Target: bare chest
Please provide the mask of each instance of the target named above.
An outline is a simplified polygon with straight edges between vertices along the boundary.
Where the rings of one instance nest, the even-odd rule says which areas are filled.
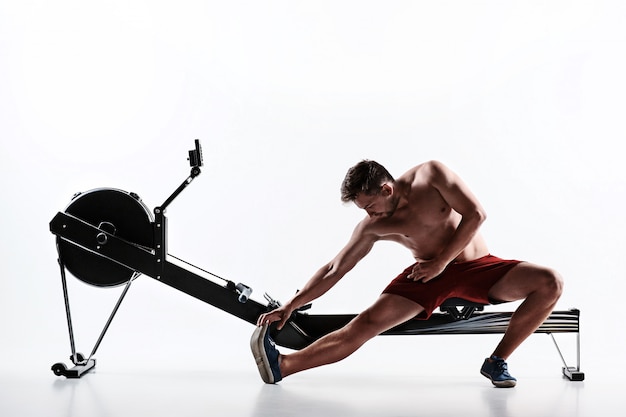
[[[408,205],[398,210],[384,223],[379,225],[379,233],[382,239],[397,242],[410,249],[415,257],[427,259],[437,254],[453,235],[460,220],[460,215],[453,210],[435,189],[424,189],[410,200]]]

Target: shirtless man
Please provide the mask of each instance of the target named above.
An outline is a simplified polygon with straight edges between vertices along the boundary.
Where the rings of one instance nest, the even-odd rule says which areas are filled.
[[[486,217],[484,209],[463,181],[452,171],[440,162],[432,161],[416,166],[395,180],[384,167],[373,161],[363,160],[349,170],[342,184],[342,201],[355,203],[357,207],[366,211],[367,216],[357,224],[348,243],[331,261],[320,268],[297,294],[282,306],[260,316],[250,343],[260,373],[265,383],[274,383],[291,374],[344,359],[373,337],[412,318],[425,319],[447,298],[459,297],[482,303],[506,302],[525,299],[511,318],[508,329],[491,355],[484,361],[480,371],[497,387],[513,387],[517,380],[508,373],[506,360],[518,346],[542,324],[552,311],[561,294],[563,283],[558,273],[548,268],[514,260],[504,260],[490,255],[479,229]],[[275,321],[280,330],[295,310],[326,293],[367,254],[378,240],[394,241],[409,249],[416,261],[388,285],[375,303],[342,328],[323,337],[303,349],[287,355],[280,355],[269,335],[268,325]]]

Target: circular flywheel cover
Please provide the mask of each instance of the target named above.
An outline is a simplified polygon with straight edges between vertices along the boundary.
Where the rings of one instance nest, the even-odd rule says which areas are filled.
[[[81,193],[74,197],[65,212],[107,232],[132,243],[147,247],[153,247],[153,219],[151,213],[136,194],[110,188],[100,188]],[[97,286],[108,287],[120,285],[129,281],[135,271],[112,260],[91,252],[61,238],[57,238],[58,247],[60,258],[69,272],[81,281]]]

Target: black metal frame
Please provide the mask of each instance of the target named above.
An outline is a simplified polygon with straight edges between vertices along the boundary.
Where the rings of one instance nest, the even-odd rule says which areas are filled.
[[[96,226],[65,212],[58,212],[50,223],[50,230],[57,238],[77,246],[81,249],[125,266],[134,272],[124,289],[95,346],[87,359],[81,354],[76,352],[65,273],[65,265],[59,251],[59,259],[72,356],[73,368],[69,369],[62,363],[57,363],[52,366],[53,373],[70,378],[79,378],[94,368],[96,362],[93,356],[96,352],[132,281],[142,273],[254,325],[259,315],[277,307],[281,304],[265,293],[267,304],[262,304],[250,298],[251,288],[244,284],[233,282],[185,262],[185,266],[177,265],[168,258],[175,258],[167,253],[167,228],[166,207],[201,173],[202,157],[200,145],[196,139],[196,149],[189,152],[190,157],[191,173],[163,204],[154,209],[155,220],[152,224],[154,235],[154,247],[146,247],[125,240],[117,236],[105,225]],[[448,301],[441,306],[441,313],[434,313],[429,320],[410,320],[383,333],[385,335],[475,334],[504,333],[513,312],[483,312],[483,305],[457,299]],[[294,313],[285,327],[279,332],[273,327],[270,332],[278,345],[293,349],[302,349],[321,337],[347,324],[355,315],[351,314],[333,315],[314,315],[303,312],[311,306],[307,305]],[[580,353],[579,310],[574,309],[566,311],[555,311],[535,332],[550,334],[564,363],[563,374],[571,380],[583,381],[585,375],[580,370]],[[577,364],[574,368],[566,365],[553,333],[576,333]],[[224,284],[216,283],[204,274],[221,280]]]

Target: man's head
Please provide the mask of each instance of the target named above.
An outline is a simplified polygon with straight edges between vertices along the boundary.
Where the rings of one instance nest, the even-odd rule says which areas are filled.
[[[393,194],[393,189],[394,179],[388,171],[380,164],[371,160],[363,160],[348,170],[341,187],[341,200],[344,202],[354,202],[361,208],[366,209],[370,215],[392,215],[397,205],[397,198],[393,198],[388,201]],[[385,211],[380,211],[383,205]],[[370,206],[377,208],[370,210]]]

